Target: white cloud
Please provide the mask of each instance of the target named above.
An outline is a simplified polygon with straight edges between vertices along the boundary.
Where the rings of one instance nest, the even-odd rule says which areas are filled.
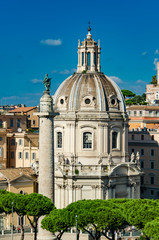
[[[77,69],[76,68],[72,68],[71,71],[71,73],[73,73],[77,71]]]
[[[154,54],[158,55],[159,53],[159,49],[156,49]]]
[[[19,97],[17,96],[10,96],[8,97],[2,97],[2,100],[10,100],[19,99]]]
[[[141,53],[142,56],[146,56],[148,53],[146,51],[144,52]]]
[[[43,81],[40,79],[32,79],[31,82],[35,84],[37,83],[41,83]]]
[[[141,80],[137,80],[136,83],[141,84],[146,84],[145,81]]]
[[[114,76],[109,76],[114,82],[118,83],[119,84],[124,82],[118,77]]]
[[[66,69],[64,70],[59,72],[59,74],[64,74],[65,75],[70,73],[70,71]]]
[[[58,72],[56,71],[58,70],[52,70],[51,73],[53,73],[53,74]]]
[[[54,39],[48,39],[44,40],[41,40],[40,43],[43,44],[53,46],[58,46],[62,44],[62,43],[61,39],[56,39],[58,40]]]
[[[157,63],[159,60],[159,58],[155,58],[153,64],[155,65],[155,69],[153,70],[157,70]]]

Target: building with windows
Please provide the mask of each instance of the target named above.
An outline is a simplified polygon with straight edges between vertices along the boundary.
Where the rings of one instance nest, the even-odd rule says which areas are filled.
[[[129,129],[132,130],[136,130],[136,129],[140,130],[145,128],[150,129],[157,129],[159,126],[159,106],[153,105],[155,106],[145,105],[133,105],[135,106],[130,106],[127,108],[127,112],[129,117]]]
[[[39,125],[38,118],[36,115],[33,114],[38,111],[38,108],[36,107],[18,107],[20,108],[16,108],[10,111],[9,112],[9,113],[13,113],[15,115],[25,115],[27,120],[27,128],[38,129]]]
[[[124,99],[122,94],[115,82],[101,72],[100,61],[100,53],[101,49],[99,44],[92,39],[91,30],[89,27],[86,40],[78,44],[78,61],[77,72],[65,80],[60,86],[53,97],[54,105],[54,111],[60,114],[54,118],[54,132],[55,170],[55,204],[57,208],[62,208],[73,201],[84,199],[94,199],[98,198],[102,199],[115,198],[138,198],[140,195],[140,172],[139,157],[135,157],[130,163],[128,153],[128,117],[126,111]]]
[[[157,83],[155,84],[147,84],[146,89],[146,101],[149,102],[147,103],[151,105],[155,104],[159,104],[159,62],[157,62]]]
[[[158,147],[159,139],[159,130],[157,129],[143,129],[139,130],[137,129],[132,130],[134,131],[129,131],[129,153],[131,157],[132,153],[136,154],[138,151],[140,154],[140,164],[143,174],[141,177],[141,198],[147,198],[158,199],[159,197],[159,173],[158,175],[159,167],[159,145]]]

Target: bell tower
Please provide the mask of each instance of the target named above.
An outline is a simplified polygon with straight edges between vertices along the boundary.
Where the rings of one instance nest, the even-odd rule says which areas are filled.
[[[78,60],[77,73],[80,73],[84,71],[91,73],[92,72],[99,72],[101,71],[100,60],[100,49],[101,51],[100,45],[100,41],[98,41],[98,46],[97,43],[92,38],[90,25],[89,24],[87,38],[82,42],[80,44],[80,39],[78,42]]]

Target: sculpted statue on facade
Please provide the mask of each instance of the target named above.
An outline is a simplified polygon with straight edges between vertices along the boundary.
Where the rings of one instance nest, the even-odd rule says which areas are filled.
[[[38,161],[34,161],[34,162],[30,164],[31,167],[36,175],[40,174],[39,173],[39,162]]]
[[[132,151],[131,158],[131,162],[134,162],[135,160],[135,155]]]

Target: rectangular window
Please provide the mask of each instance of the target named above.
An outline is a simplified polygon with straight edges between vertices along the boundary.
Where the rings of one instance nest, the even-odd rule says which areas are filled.
[[[141,176],[141,185],[145,184],[144,183],[144,176]]]
[[[141,156],[144,156],[144,149],[141,149]]]
[[[36,153],[33,152],[32,155],[32,160],[35,160],[36,158]]]
[[[149,116],[152,116],[152,111],[149,111]]]
[[[18,152],[18,158],[21,159],[22,159],[22,152]]]
[[[129,117],[131,114],[131,112],[129,110],[128,113]]]
[[[153,136],[152,134],[151,139],[154,140],[154,135]]]
[[[154,156],[154,149],[151,149],[151,156]]]
[[[133,141],[135,138],[133,133],[132,138]]]
[[[29,158],[29,153],[27,152],[25,152],[25,159],[28,160]]]
[[[136,116],[136,111],[134,111],[134,116]]]
[[[21,147],[22,143],[22,139],[19,139],[19,144]]]
[[[142,116],[142,111],[139,111],[139,115]]]
[[[154,184],[154,176],[150,176],[150,184]]]
[[[141,140],[144,140],[144,135],[141,135]]]
[[[14,152],[11,152],[11,158],[14,159]]]
[[[15,145],[15,139],[11,139],[11,145]]]
[[[141,161],[141,168],[144,168],[144,161]]]
[[[17,127],[20,128],[21,126],[21,119],[17,119]]]
[[[153,169],[154,169],[154,161],[150,161],[150,168]]]
[[[0,147],[0,157],[4,156],[3,155],[3,149],[4,148]]]
[[[12,129],[13,125],[13,119],[10,119],[10,126]]]
[[[154,195],[154,190],[151,190],[151,195]]]
[[[35,125],[36,121],[34,119],[33,121],[33,125]]]

